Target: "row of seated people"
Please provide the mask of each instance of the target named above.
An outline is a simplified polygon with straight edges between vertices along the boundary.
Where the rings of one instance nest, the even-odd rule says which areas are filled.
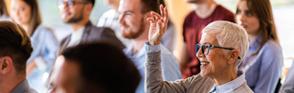
[[[144,66],[149,57],[147,53],[149,48],[145,43],[150,40],[149,31],[153,25],[148,22],[153,22],[159,20],[167,22],[159,25],[164,27],[159,31],[164,31],[172,25],[168,20],[167,14],[160,16],[165,13],[164,8],[160,10],[159,6],[163,1],[153,0],[121,0],[119,6],[114,11],[114,13],[108,13],[104,15],[98,25],[103,27],[97,27],[92,24],[89,18],[95,4],[95,0],[59,0],[59,7],[63,21],[67,24],[71,26],[72,33],[59,43],[50,28],[41,25],[41,18],[37,0],[11,0],[11,12],[10,14],[11,20],[21,26],[30,38],[32,46],[34,50],[27,62],[27,67],[26,71],[29,83],[33,88],[42,93],[48,90],[47,89],[44,82],[39,82],[50,73],[50,78],[45,80],[50,81],[49,85],[52,90],[58,86],[58,74],[61,70],[54,70],[62,67],[62,62],[54,61],[62,52],[68,48],[83,44],[101,41],[105,41],[110,42],[124,52],[132,61],[135,66],[139,71],[142,78],[136,91],[138,93],[150,92],[149,88],[155,86],[144,83],[152,74],[145,70],[148,66]],[[203,70],[201,66],[210,64],[210,61],[204,62],[197,54],[199,47],[208,58],[210,48],[227,47],[201,43],[202,37],[204,32],[203,28],[210,23],[219,20],[225,20],[235,22],[243,27],[248,35],[249,49],[244,45],[246,52],[243,51],[238,55],[240,63],[236,63],[238,70],[234,71],[231,81],[242,75],[237,71],[241,71],[244,74],[246,83],[253,92],[260,93],[273,93],[279,83],[279,78],[283,64],[283,58],[272,14],[271,5],[270,0],[239,0],[235,15],[217,3],[213,0],[189,0],[188,2],[199,7],[194,10],[186,17],[183,28],[183,34],[185,45],[180,54],[178,61],[172,53],[175,37],[173,30],[168,30],[163,34],[159,34],[160,40],[160,54],[158,54],[161,60],[162,75],[154,73],[152,75],[163,76],[163,80],[172,81],[179,79],[186,78],[196,75]],[[217,75],[209,75],[215,82],[215,86],[214,91],[221,92],[218,86],[226,82],[219,83]],[[200,89],[195,91],[206,91],[210,88],[208,84],[204,90]],[[7,13],[1,12],[5,16],[2,18],[10,18]],[[221,79],[230,75],[219,74]],[[223,23],[223,30],[227,25],[233,23]],[[219,68],[214,68],[216,74]],[[0,4],[4,4],[2,0]],[[1,8],[1,11],[5,10]],[[147,16],[149,19],[145,19]],[[234,50],[230,48],[224,48]],[[110,27],[111,29],[105,27]],[[246,55],[241,55],[243,53]]]

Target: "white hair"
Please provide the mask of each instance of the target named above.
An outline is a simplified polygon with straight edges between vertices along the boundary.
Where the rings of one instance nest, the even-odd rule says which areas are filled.
[[[238,62],[243,62],[242,61],[246,54],[247,50],[249,46],[248,36],[245,29],[241,26],[231,22],[225,21],[215,21],[209,24],[203,29],[203,33],[207,33],[212,32],[216,34],[216,38],[219,45],[223,47],[227,47],[237,49],[240,53],[241,60]],[[236,64],[238,65],[240,63]]]

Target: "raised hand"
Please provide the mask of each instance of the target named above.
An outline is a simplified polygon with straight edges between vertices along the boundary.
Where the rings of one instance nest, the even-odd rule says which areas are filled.
[[[151,45],[156,45],[160,44],[161,39],[167,28],[168,18],[167,8],[162,5],[160,5],[160,14],[157,13],[152,11],[150,14],[149,13],[145,19],[145,21],[146,19],[148,23],[149,21],[149,33],[148,40]]]

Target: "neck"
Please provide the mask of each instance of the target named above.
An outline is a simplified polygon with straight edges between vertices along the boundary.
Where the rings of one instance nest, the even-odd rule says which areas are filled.
[[[24,24],[20,26],[23,27],[23,28],[26,32],[28,36],[31,36],[32,32],[33,31],[29,31],[29,25],[28,24]]]
[[[133,40],[133,51],[136,51],[134,52],[141,50],[143,47],[146,41],[147,43],[148,39],[148,31],[145,30],[139,37]]]
[[[235,70],[230,70],[226,71],[223,71],[228,73],[222,73],[215,77],[214,80],[216,85],[222,85],[233,80],[237,78],[237,71]]]
[[[248,34],[249,43],[250,42],[251,42],[255,40],[257,36],[258,35]]]
[[[15,76],[11,77],[8,77],[4,79],[6,80],[1,80],[0,87],[1,93],[11,93],[16,86],[20,83],[25,80],[25,76]]]
[[[202,3],[196,4],[195,4],[194,8],[195,6],[195,12],[198,16],[202,18],[206,18],[212,14],[214,10],[217,5],[217,3],[213,0],[208,0],[204,1]]]
[[[87,26],[85,25],[89,22],[89,18],[88,20],[82,20],[79,22],[71,24],[71,26],[74,32],[75,31],[76,31],[81,28]]]

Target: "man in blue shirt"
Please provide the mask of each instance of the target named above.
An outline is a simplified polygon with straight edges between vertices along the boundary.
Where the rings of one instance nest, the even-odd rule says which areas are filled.
[[[136,92],[139,93],[144,93],[145,67],[146,57],[144,48],[144,44],[148,41],[148,29],[149,25],[147,21],[144,20],[144,16],[145,17],[151,14],[152,14],[151,11],[155,11],[159,13],[159,1],[157,0],[121,0],[119,8],[120,16],[119,18],[120,28],[124,37],[132,40],[131,45],[128,45],[127,49],[125,49],[125,52],[128,57],[133,60],[135,65],[143,78]],[[176,59],[166,48],[161,45],[160,46],[162,50],[161,55],[162,53],[162,64],[163,76],[164,80],[172,80],[181,79],[181,75],[178,64],[177,65]]]

